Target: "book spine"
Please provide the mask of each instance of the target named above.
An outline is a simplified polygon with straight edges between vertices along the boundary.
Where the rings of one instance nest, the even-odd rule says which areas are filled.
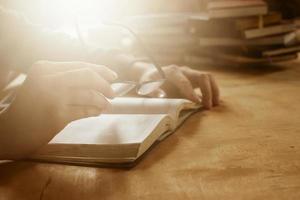
[[[296,30],[296,26],[293,24],[286,24],[288,25],[283,25],[273,26],[265,28],[256,29],[246,30],[244,33],[244,35],[246,39],[250,39],[262,37],[269,36],[286,33],[288,32],[292,32],[292,31]]]
[[[232,9],[216,10],[209,10],[208,13],[211,19],[212,18],[227,18],[242,17],[259,15],[263,15],[267,14],[268,10],[268,8],[264,6],[260,6],[258,7],[240,8],[236,9]]]
[[[266,6],[266,3],[264,1],[258,0],[233,0],[227,1],[222,0],[224,1],[212,1],[208,3],[207,8],[208,9],[223,9],[238,8],[242,7],[261,6]]]
[[[300,51],[300,46],[296,46],[298,47],[285,48],[279,49],[268,51],[263,52],[263,54],[262,55],[266,57],[277,56],[287,54],[295,53]]]
[[[259,16],[247,17],[249,18],[236,19],[235,23],[236,29],[240,31],[244,31],[248,29],[254,29],[259,28],[260,25],[265,26],[273,25],[278,24],[282,21],[282,17],[281,14],[276,12],[277,13],[272,13],[265,15],[262,16],[262,23],[261,21],[261,17]]]

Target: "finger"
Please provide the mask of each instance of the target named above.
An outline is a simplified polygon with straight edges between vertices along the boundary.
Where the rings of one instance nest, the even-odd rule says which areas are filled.
[[[197,71],[185,66],[181,68],[182,71],[188,78],[192,83],[194,87],[200,87],[201,91],[201,92],[203,95],[203,103],[207,105],[204,107],[211,108],[210,104],[215,105],[219,105],[219,98],[220,94],[218,86],[214,78],[211,74],[206,74],[202,72]],[[199,80],[201,79],[205,79],[201,81],[199,81]],[[211,92],[210,92],[207,90],[211,90]],[[208,79],[209,81],[205,80]]]
[[[186,66],[184,66],[180,67],[180,68],[182,72],[191,82],[194,88],[198,87],[199,85],[197,84],[199,84],[198,80],[201,75],[205,73],[198,71],[197,71],[190,68]]]
[[[216,81],[214,77],[215,76],[213,76],[210,74],[208,74],[209,78],[212,91],[212,100],[213,106],[215,106],[219,105],[220,101],[220,91]]]
[[[105,96],[98,92],[94,90],[70,90],[70,92],[65,102],[66,105],[77,106],[86,106],[95,107],[101,110],[103,110],[107,109],[111,105],[109,101],[107,100]]]
[[[186,98],[190,100],[195,102],[199,102],[199,99],[196,94],[191,83],[184,74],[180,71],[177,72],[172,75],[169,80],[178,88],[181,94]]]
[[[203,74],[199,76],[197,80],[198,80],[198,85],[201,91],[202,95],[202,102],[204,107],[208,109],[210,109],[212,106],[212,90],[210,80],[208,75],[204,74]]]
[[[65,86],[71,88],[76,89],[74,88],[90,89],[95,90],[110,98],[114,98],[114,93],[109,83],[99,75],[95,72],[89,69],[78,69],[78,70],[63,72],[56,75],[54,75],[57,79],[57,87]]]
[[[47,74],[65,72],[70,71],[87,68],[93,70],[103,77],[106,80],[110,82],[116,80],[119,76],[113,71],[107,67],[102,65],[98,65],[84,62],[56,62],[44,61],[40,61],[36,63],[33,66],[42,68],[43,73]]]

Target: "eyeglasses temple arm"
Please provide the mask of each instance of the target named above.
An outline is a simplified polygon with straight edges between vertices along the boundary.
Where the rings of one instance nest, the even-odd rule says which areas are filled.
[[[120,23],[115,22],[105,21],[104,24],[111,25],[119,26],[127,30],[135,37],[139,44],[142,49],[150,59],[152,63],[153,63],[155,67],[158,71],[163,79],[166,79],[166,76],[164,72],[156,60],[148,50],[145,46],[143,42],[139,36],[132,30],[128,27]]]

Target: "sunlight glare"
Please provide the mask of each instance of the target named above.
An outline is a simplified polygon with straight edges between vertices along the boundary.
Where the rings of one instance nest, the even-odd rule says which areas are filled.
[[[50,0],[43,0],[42,5],[42,9],[44,14],[48,19],[52,19],[61,23],[68,24],[72,23],[76,17],[87,18],[93,18],[93,20],[98,20],[110,18],[116,15],[116,5],[115,1],[109,0]]]

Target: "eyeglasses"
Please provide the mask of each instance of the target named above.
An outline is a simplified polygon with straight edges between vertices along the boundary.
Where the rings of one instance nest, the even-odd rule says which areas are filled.
[[[131,33],[132,37],[133,35],[135,39],[137,43],[137,44],[143,52],[149,59],[149,60],[154,66],[158,72],[160,76],[160,79],[141,82],[141,83],[133,81],[122,81],[118,80],[112,83],[111,86],[117,96],[123,96],[127,94],[134,89],[138,95],[145,96],[146,96],[154,92],[159,92],[158,96],[160,97],[164,97],[167,95],[159,88],[165,83],[166,79],[166,76],[164,72],[160,66],[152,55],[148,50],[143,43],[143,42],[139,36],[132,29],[125,25],[121,23],[109,21],[106,21],[102,23],[105,25],[121,27]],[[77,18],[76,21],[76,31],[79,39],[84,49],[87,49],[87,46],[81,32],[81,30]]]

